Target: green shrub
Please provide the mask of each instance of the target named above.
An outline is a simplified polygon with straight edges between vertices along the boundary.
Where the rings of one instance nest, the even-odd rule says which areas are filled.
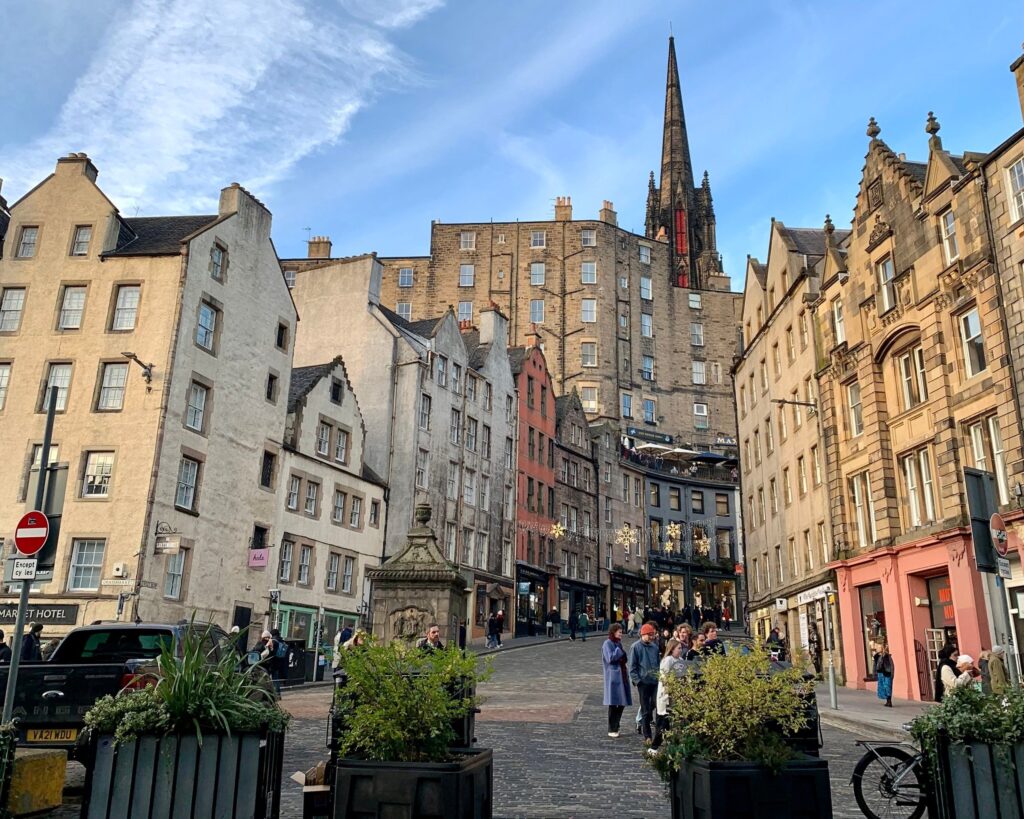
[[[114,696],[106,696],[96,701],[85,717],[87,728],[98,733],[112,733],[118,743],[130,741],[144,734],[180,733],[194,730],[200,742],[203,730],[214,732],[251,731],[267,728],[276,731],[285,730],[289,715],[281,709],[267,688],[263,672],[255,667],[238,670],[239,658],[227,650],[217,659],[208,656],[203,645],[210,643],[208,627],[206,633],[190,628],[183,631],[180,658],[172,645],[164,645],[158,660],[158,678],[155,684],[140,690],[126,690]]]
[[[666,781],[684,760],[701,759],[716,761],[754,761],[778,772],[796,754],[785,740],[807,724],[806,704],[802,696],[808,687],[799,668],[774,668],[766,651],[754,650],[745,654],[740,652],[711,656],[703,660],[697,673],[666,678],[670,723],[660,753],[648,759]]]
[[[489,676],[490,668],[471,653],[467,654],[452,646],[442,651],[424,651],[399,642],[381,645],[370,642],[343,652],[339,661],[348,681],[338,691],[334,706],[344,727],[340,750],[342,756],[378,761],[401,762],[438,762],[450,759],[449,746],[455,735],[451,723],[466,716],[477,702],[469,693],[475,690],[476,684]]]

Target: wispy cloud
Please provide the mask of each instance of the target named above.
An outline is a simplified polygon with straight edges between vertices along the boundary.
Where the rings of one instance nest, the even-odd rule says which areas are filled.
[[[257,14],[248,0],[134,0],[100,45],[89,67],[64,102],[54,127],[28,145],[3,147],[4,167],[12,195],[27,189],[50,170],[56,157],[71,150],[88,152],[101,168],[103,188],[126,210],[138,208],[144,213],[210,208],[221,185],[238,180],[260,193],[289,173],[295,163],[321,147],[336,142],[349,128],[355,115],[384,87],[414,79],[406,59],[378,28],[355,21],[335,7],[313,9],[303,0],[283,0],[261,5]],[[439,0],[389,0],[378,25],[408,25],[439,5]]]
[[[339,0],[340,5],[356,18],[387,28],[399,28],[411,25],[444,4],[444,0]]]

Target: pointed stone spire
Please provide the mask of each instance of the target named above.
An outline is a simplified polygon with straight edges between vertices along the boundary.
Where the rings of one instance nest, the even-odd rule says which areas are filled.
[[[681,184],[688,200],[678,204],[688,209],[690,191],[694,189],[692,167],[685,121],[674,41],[674,37],[670,37],[666,86],[661,172],[659,188],[660,194],[660,207],[663,211],[672,211],[674,207],[673,196]]]
[[[649,180],[645,220],[645,235],[652,238],[657,228],[658,200],[653,169],[649,176]]]
[[[873,140],[880,136],[881,130],[874,117],[870,117],[866,133]]]
[[[824,223],[825,241],[826,248],[830,248],[835,246],[834,239],[834,233],[835,229],[829,214],[826,214]]]
[[[941,126],[935,117],[933,112],[929,111],[925,129],[926,133],[930,134],[929,143],[930,150],[942,150],[942,144],[941,139],[938,135]]]

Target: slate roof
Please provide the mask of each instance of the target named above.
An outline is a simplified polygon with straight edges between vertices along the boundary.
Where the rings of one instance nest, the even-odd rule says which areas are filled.
[[[482,369],[485,364],[492,345],[488,343],[481,344],[479,331],[476,328],[462,332],[462,338],[468,354],[468,363],[469,367],[478,371]]]
[[[381,311],[395,326],[425,338],[431,337],[437,324],[443,317],[439,317],[414,321],[407,321],[395,312],[382,304],[377,305]]]
[[[796,252],[810,256],[823,256],[825,252],[825,239],[826,235],[824,229],[810,228],[787,228],[779,228],[783,234],[790,239]],[[835,241],[838,243],[848,235],[850,231],[836,230],[834,234]]]
[[[569,394],[556,397],[555,401],[556,409],[556,423],[560,424],[566,415],[570,408],[573,400],[574,393],[569,393]]]
[[[192,215],[188,216],[140,217],[122,219],[122,228],[119,235],[117,248],[103,255],[106,256],[138,256],[177,255],[180,251],[181,240],[217,220],[219,215]]]
[[[300,403],[319,381],[324,376],[331,372],[338,362],[332,361],[325,364],[300,367],[293,368],[288,400],[287,411],[290,413],[295,411]]]
[[[902,160],[902,164],[906,170],[919,184],[924,185],[927,171],[927,163],[918,162],[914,161]]]
[[[364,462],[362,466],[361,477],[366,480],[386,488],[387,484],[383,478],[379,476]]]
[[[508,348],[508,355],[513,376],[519,375],[522,371],[524,363],[529,353],[529,348],[523,346],[518,347],[512,347]]]

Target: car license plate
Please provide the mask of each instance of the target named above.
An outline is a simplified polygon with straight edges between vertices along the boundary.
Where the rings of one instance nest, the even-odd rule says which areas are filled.
[[[27,729],[26,734],[26,741],[30,743],[35,742],[73,743],[77,740],[78,734],[78,728],[52,728],[48,729]]]

